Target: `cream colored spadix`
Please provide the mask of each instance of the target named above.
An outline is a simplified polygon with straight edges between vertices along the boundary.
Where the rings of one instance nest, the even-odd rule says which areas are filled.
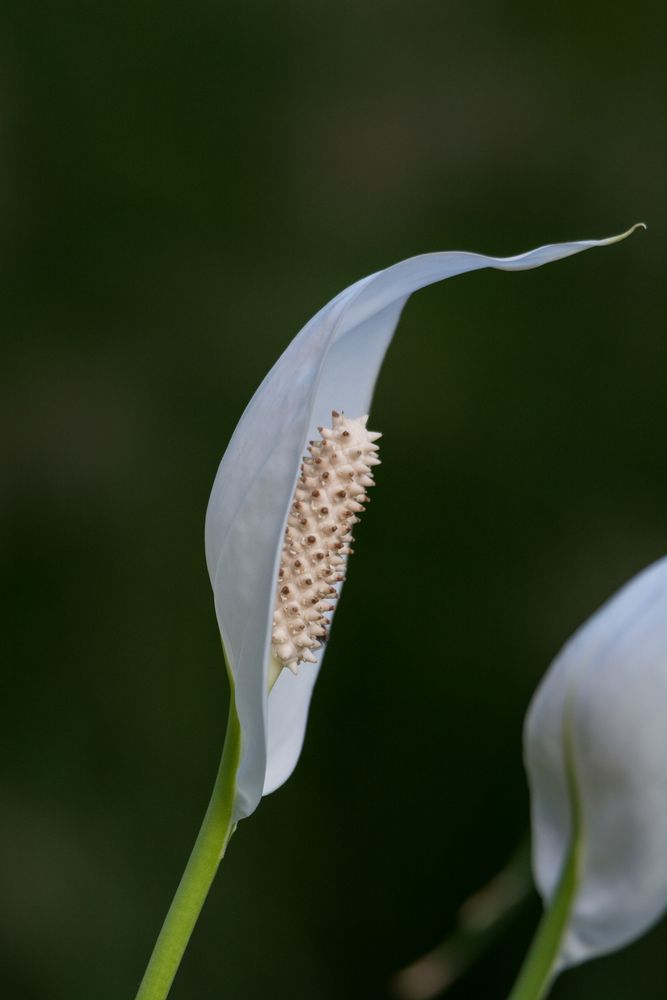
[[[291,774],[301,750],[311,694],[321,662],[322,648],[313,652],[316,662],[305,665],[296,675],[283,668],[269,696],[269,676],[276,586],[288,517],[307,444],[328,421],[333,409],[353,417],[369,412],[375,381],[404,306],[411,292],[448,277],[488,267],[509,271],[525,270],[623,239],[626,234],[608,239],[545,246],[515,257],[498,258],[463,252],[443,252],[414,257],[365,278],[340,293],[305,325],[275,364],[248,405],[221,461],[211,494],[206,521],[206,553],[220,631],[228,663],[241,735],[241,754],[236,778],[235,821],[254,811],[262,795],[276,788]]]
[[[303,460],[293,502],[290,509],[281,556],[273,621],[271,687],[284,665],[297,675],[300,662],[317,663],[315,653],[325,642],[338,594],[337,584],[343,583],[346,559],[351,553],[352,529],[368,498],[365,490],[373,484],[373,467],[379,464],[376,441],[381,435],[366,428],[367,416],[352,420],[333,410],[330,428],[319,427],[320,440],[312,440],[308,447],[309,455]]]
[[[552,901],[572,846],[579,852],[572,893],[554,971],[619,948],[645,932],[667,909],[667,558],[636,576],[578,631],[555,659],[536,693],[527,716],[525,730],[525,756],[531,791],[534,872],[547,909]]]

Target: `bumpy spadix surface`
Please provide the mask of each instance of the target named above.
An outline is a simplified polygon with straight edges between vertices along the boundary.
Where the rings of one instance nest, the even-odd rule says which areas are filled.
[[[368,498],[365,490],[373,484],[372,468],[378,464],[376,440],[382,435],[366,429],[367,416],[352,420],[333,410],[330,428],[318,427],[320,438],[309,443],[309,455],[304,459],[288,519],[281,557],[272,632],[272,651],[279,665],[287,666],[297,675],[300,662],[317,663],[315,653],[325,641],[338,594],[337,584],[343,583],[343,570],[351,551],[352,529]]]
[[[552,900],[573,836],[580,846],[581,862],[570,917],[557,965],[559,969],[619,948],[644,932],[667,909],[667,560],[663,559],[633,579],[576,633],[550,667],[531,704],[525,726],[525,755],[531,790],[533,857],[536,880],[546,905]]]
[[[509,271],[523,271],[591,248],[616,242],[623,237],[545,246],[516,257],[498,258],[463,252],[433,253],[409,259],[363,279],[342,292],[310,320],[284,352],[252,398],[235,431],[219,467],[210,498],[206,521],[206,556],[215,599],[216,612],[231,675],[242,740],[236,790],[235,820],[252,813],[263,794],[276,788],[292,773],[302,746],[310,698],[321,661],[322,649],[316,651],[316,662],[294,676],[290,670],[283,670],[269,696],[268,683],[276,583],[287,520],[308,439],[316,439],[318,426],[327,424],[333,409],[351,415],[368,414],[375,381],[405,303],[413,291],[445,278],[488,267]]]

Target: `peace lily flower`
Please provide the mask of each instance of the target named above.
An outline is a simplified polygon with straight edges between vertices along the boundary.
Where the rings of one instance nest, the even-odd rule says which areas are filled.
[[[645,932],[667,910],[667,557],[636,576],[577,631],[551,665],[530,706],[525,725],[525,757],[531,791],[534,873],[548,912],[513,998],[543,996],[555,974],[567,967],[620,948]]]
[[[377,457],[377,437],[365,427],[375,381],[405,303],[413,291],[454,275],[489,267],[510,271],[525,270],[625,238],[632,231],[607,239],[545,246],[515,257],[498,258],[463,252],[432,253],[412,258],[363,279],[343,291],[307,323],[269,372],[244,412],[219,466],[206,514],[206,555],[231,688],[228,724],[222,758],[207,812],[135,1000],[165,1000],[222,856],[239,820],[253,812],[262,796],[282,784],[295,767],[303,741],[310,698],[321,663],[323,646],[350,553],[351,526],[363,507]]]
[[[235,788],[234,815],[235,821],[253,812],[262,796],[280,786],[294,769],[303,743],[309,703],[322,659],[322,648],[314,648],[296,673],[277,664],[272,647],[277,588],[286,525],[308,440],[321,440],[320,427],[331,429],[332,410],[354,419],[368,413],[377,375],[407,299],[413,291],[452,276],[488,267],[509,271],[528,270],[593,247],[609,245],[627,236],[632,230],[613,238],[544,246],[518,256],[499,258],[464,252],[442,252],[413,257],[363,279],[343,291],[311,319],[284,352],[255,393],[234,433],[215,478],[206,518],[206,556],[241,734],[241,748]],[[283,628],[277,645],[284,645],[288,637]]]

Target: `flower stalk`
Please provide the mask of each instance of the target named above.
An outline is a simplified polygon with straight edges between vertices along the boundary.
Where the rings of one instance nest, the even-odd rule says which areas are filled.
[[[166,1000],[186,948],[227,846],[236,826],[233,813],[237,769],[240,757],[241,737],[239,722],[236,710],[233,684],[230,677],[230,702],[226,734],[220,763],[210,801],[196,841],[157,940],[135,1000]]]
[[[572,842],[555,896],[549,909],[545,912],[508,1000],[542,1000],[547,996],[555,977],[556,964],[558,960],[577,890],[580,852],[579,838],[575,837]]]

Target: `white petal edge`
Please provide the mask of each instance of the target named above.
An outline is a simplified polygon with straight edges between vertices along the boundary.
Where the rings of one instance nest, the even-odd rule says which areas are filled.
[[[368,412],[376,378],[408,296],[420,288],[458,274],[489,267],[507,271],[526,270],[594,248],[619,242],[637,228],[607,239],[547,245],[514,257],[500,258],[465,252],[440,252],[413,257],[359,281],[342,292],[311,319],[282,354],[249,402],[218,468],[207,510],[205,534],[206,553],[220,631],[234,682],[242,738],[235,811],[237,820],[254,811],[264,791],[278,787],[289,775],[298,760],[314,678],[301,671],[293,687],[298,688],[299,719],[290,730],[280,723],[285,700],[267,696],[267,671],[275,583],[285,522],[306,442],[316,433],[317,426],[328,421],[333,408],[355,417]],[[279,742],[274,733],[284,733]]]
[[[581,868],[574,902],[556,965],[556,971],[617,949],[643,934],[667,909],[667,559],[662,559],[633,579],[607,603],[574,635],[551,665],[530,706],[525,725],[525,757],[531,791],[531,817],[533,836],[533,866],[538,887],[547,907],[552,900],[569,847],[572,828],[572,812],[565,769],[564,745],[568,736],[581,824]]]

